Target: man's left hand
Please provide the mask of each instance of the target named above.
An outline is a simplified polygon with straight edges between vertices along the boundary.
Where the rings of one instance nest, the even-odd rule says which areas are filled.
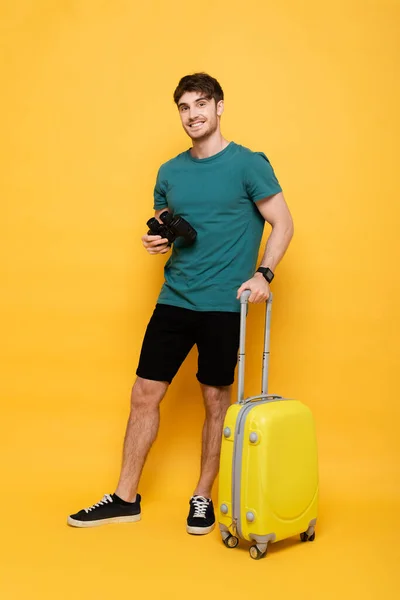
[[[265,302],[268,298],[270,294],[270,288],[268,283],[262,274],[263,273],[257,273],[250,279],[242,284],[238,290],[237,295],[237,299],[239,299],[243,291],[247,289],[251,291],[251,294],[249,298],[249,302],[256,303],[260,303]]]

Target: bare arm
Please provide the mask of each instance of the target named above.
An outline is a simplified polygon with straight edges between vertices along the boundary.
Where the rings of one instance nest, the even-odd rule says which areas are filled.
[[[268,267],[274,272],[277,266],[283,257],[288,247],[293,236],[294,230],[293,221],[282,192],[277,194],[263,199],[256,203],[258,209],[263,217],[271,226],[272,230],[268,239],[263,257],[260,266]],[[238,290],[237,299],[246,288],[252,291],[248,301],[258,303],[267,300],[270,292],[268,283],[261,273],[255,273],[253,277],[242,284]]]
[[[260,200],[256,204],[259,211],[266,221],[272,226],[272,230],[268,239],[263,257],[260,266],[268,267],[274,272],[277,266],[283,257],[293,236],[294,230],[293,221],[282,192],[273,196]]]

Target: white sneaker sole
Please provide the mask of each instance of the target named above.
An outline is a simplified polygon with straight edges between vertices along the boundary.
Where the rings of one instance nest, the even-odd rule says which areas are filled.
[[[114,523],[123,523],[136,522],[142,519],[139,513],[138,515],[127,516],[123,517],[117,517],[105,519],[101,519],[92,521],[82,521],[76,520],[70,517],[69,516],[67,520],[67,524],[73,527],[78,527],[83,528],[100,526],[105,524]]]
[[[214,524],[208,527],[193,527],[187,526],[187,533],[195,535],[202,535],[210,533],[215,527],[215,522]]]

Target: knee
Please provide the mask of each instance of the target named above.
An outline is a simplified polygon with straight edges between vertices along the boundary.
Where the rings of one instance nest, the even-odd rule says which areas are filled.
[[[160,382],[143,379],[138,377],[131,391],[131,408],[136,409],[158,407],[166,392],[168,385],[166,382]]]
[[[231,402],[231,386],[221,387],[209,387],[203,386],[204,403],[207,415],[213,418],[223,418]]]

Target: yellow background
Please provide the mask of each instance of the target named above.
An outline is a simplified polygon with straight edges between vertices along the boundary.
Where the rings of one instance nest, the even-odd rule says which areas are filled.
[[[1,56],[1,315],[1,459],[2,463],[0,593],[2,598],[44,599],[161,598],[273,596],[315,599],[398,598],[399,522],[399,247],[398,122],[399,90],[399,2],[392,0],[315,1],[207,0],[197,3],[169,2],[4,0],[1,4],[2,49]],[[273,546],[266,561],[250,560],[245,544],[235,551],[224,548],[217,532],[201,539],[185,533],[188,501],[197,480],[203,410],[195,377],[196,355],[192,351],[163,403],[161,430],[142,478],[143,520],[137,524],[82,530],[66,528],[66,516],[115,490],[130,393],[143,334],[161,284],[164,258],[148,256],[139,241],[152,210],[152,192],[158,165],[189,146],[171,97],[181,75],[204,69],[220,80],[226,96],[223,132],[227,138],[269,155],[295,220],[295,236],[273,282],[274,293],[270,391],[304,400],[314,411],[318,430],[321,486],[320,518],[315,544],[301,545],[296,539]],[[250,310],[246,393],[258,391],[263,308]]]

